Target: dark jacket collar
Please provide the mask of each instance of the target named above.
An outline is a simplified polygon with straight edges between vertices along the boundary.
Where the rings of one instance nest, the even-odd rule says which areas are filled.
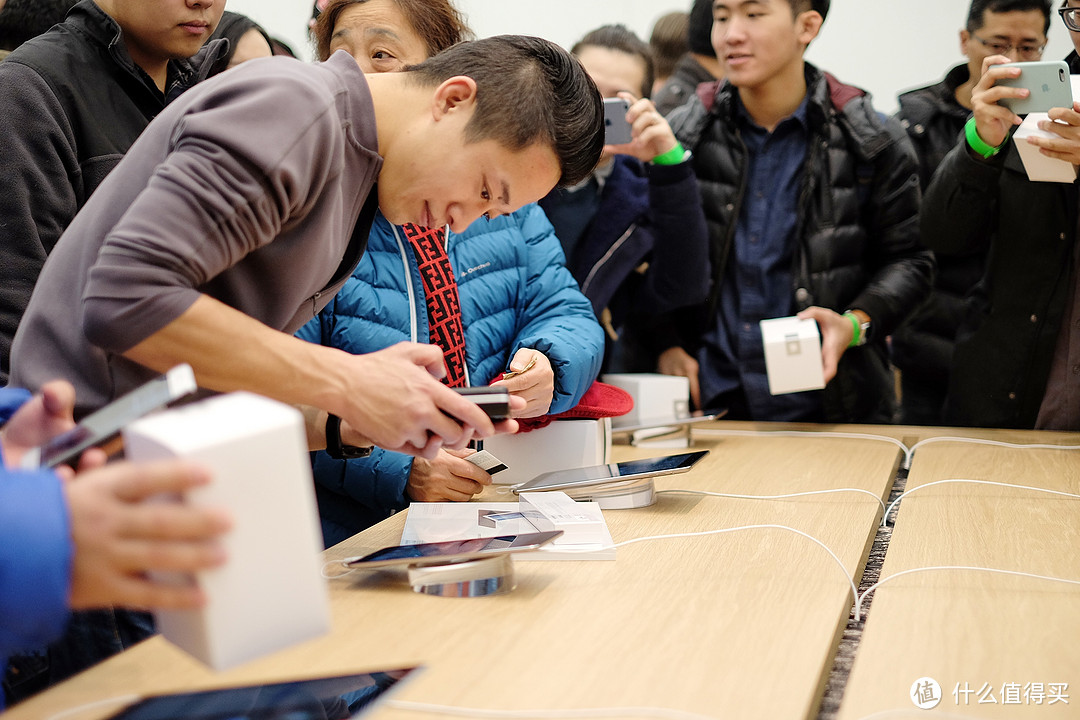
[[[82,36],[91,44],[102,48],[118,65],[156,91],[156,85],[146,72],[133,61],[123,40],[123,31],[119,24],[92,0],[82,0],[69,11],[65,24]],[[214,40],[202,47],[197,55],[189,60],[169,60],[165,96],[172,99],[194,84],[208,77],[215,65],[228,51],[227,40]]]

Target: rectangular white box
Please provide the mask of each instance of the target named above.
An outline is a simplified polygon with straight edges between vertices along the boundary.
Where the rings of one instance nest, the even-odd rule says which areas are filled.
[[[646,425],[655,422],[658,426],[677,418],[684,418],[690,416],[689,397],[689,382],[688,378],[655,373],[613,373],[602,376],[601,381],[621,388],[633,396],[634,406],[630,413],[614,419],[615,425],[632,426]]]
[[[484,448],[504,463],[508,469],[493,476],[493,482],[497,484],[515,484],[530,480],[537,475],[551,471],[610,463],[611,445],[610,418],[596,419],[565,419],[555,420],[546,426],[524,433],[496,435],[484,441]]]
[[[218,671],[328,632],[329,607],[325,580],[321,577],[321,538],[302,415],[292,407],[252,394],[241,392],[218,396],[142,419],[123,431],[126,457],[138,461],[179,457],[198,463],[212,471],[212,484],[190,492],[184,500],[193,504],[226,508],[234,524],[222,541],[228,556],[225,566],[197,574],[194,579],[208,596],[208,604],[200,610],[155,612],[158,629],[167,639]],[[193,581],[185,575],[177,582]]]
[[[1038,122],[1049,119],[1048,113],[1031,113],[1026,116],[1021,125],[1017,127],[1012,136],[1022,161],[1029,180],[1043,182],[1073,183],[1077,176],[1077,167],[1067,161],[1048,157],[1042,154],[1037,146],[1029,144],[1025,138],[1032,137],[1057,138],[1057,135],[1038,128]]]
[[[820,337],[816,322],[809,319],[803,320],[793,317],[760,320],[770,393],[776,395],[824,388]]]

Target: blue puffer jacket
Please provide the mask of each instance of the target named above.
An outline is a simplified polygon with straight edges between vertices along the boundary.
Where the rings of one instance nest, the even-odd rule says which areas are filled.
[[[464,234],[448,233],[448,254],[457,279],[465,329],[468,385],[485,385],[507,369],[516,350],[532,347],[548,356],[555,374],[555,391],[549,412],[558,413],[574,407],[598,374],[605,338],[588,302],[565,266],[562,248],[541,208],[534,203],[511,215],[474,222]],[[372,228],[366,253],[339,295],[313,320],[296,334],[303,339],[359,354],[386,348],[400,341],[428,342],[428,321],[422,284],[415,257],[403,233],[379,214]],[[413,458],[400,453],[377,449],[367,458],[346,461],[332,459],[324,452],[313,453],[313,464],[325,542],[329,545],[350,536],[408,504],[405,489]]]

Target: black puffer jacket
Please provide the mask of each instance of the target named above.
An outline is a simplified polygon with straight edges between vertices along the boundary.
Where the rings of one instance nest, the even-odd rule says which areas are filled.
[[[1078,185],[1028,181],[1014,143],[1008,143],[1005,150],[989,161],[973,158],[960,141],[944,160],[927,191],[921,228],[927,244],[940,256],[989,250],[986,274],[976,290],[975,303],[958,337],[945,412],[945,422],[958,425],[1017,428],[1033,428],[1041,405],[1066,303],[1070,300],[1070,286],[1077,219]]]
[[[984,272],[985,250],[966,255],[937,256],[937,276],[931,297],[893,336],[893,362],[905,375],[905,380],[923,384],[927,390],[935,388],[943,403],[951,365],[956,334],[967,312],[967,297]],[[967,65],[962,64],[953,68],[941,82],[899,95],[900,110],[897,115],[912,141],[919,161],[921,187],[926,190],[935,171],[947,154],[956,146],[970,112],[955,100],[955,90],[970,78]]]
[[[810,136],[801,196],[796,248],[793,261],[793,310],[815,305],[841,312],[849,308],[863,309],[874,320],[869,344],[845,351],[837,375],[825,390],[825,417],[832,422],[889,422],[896,403],[884,340],[927,295],[933,275],[933,255],[920,247],[918,238],[919,186],[913,149],[898,122],[881,118],[863,91],[842,84],[806,63]],[[709,228],[713,277],[709,300],[693,317],[683,318],[681,344],[693,354],[703,331],[716,316],[719,292],[732,246],[746,182],[746,150],[735,123],[736,89],[725,82],[699,88],[698,98],[674,111],[670,121],[682,143],[692,149]]]
[[[7,383],[11,342],[45,260],[69,222],[149,123],[171,99],[211,72],[213,61],[226,52],[227,42],[219,40],[204,48],[194,62],[170,61],[167,93],[161,93],[148,75],[133,62],[125,47],[120,26],[91,0],[83,0],[71,10],[64,23],[23,44],[0,64],[0,112],[5,126],[0,135],[0,156],[4,165],[0,180],[0,384]]]

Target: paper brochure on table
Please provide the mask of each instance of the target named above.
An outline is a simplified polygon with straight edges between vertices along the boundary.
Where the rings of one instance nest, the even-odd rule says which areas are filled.
[[[522,502],[435,502],[431,503],[411,503],[401,537],[401,545],[537,532],[540,528],[522,513]],[[557,526],[565,532],[563,536],[535,552],[522,553],[515,558],[520,561],[541,560],[614,560],[616,555],[614,544],[600,508],[595,502],[579,502],[575,504],[575,518]]]

